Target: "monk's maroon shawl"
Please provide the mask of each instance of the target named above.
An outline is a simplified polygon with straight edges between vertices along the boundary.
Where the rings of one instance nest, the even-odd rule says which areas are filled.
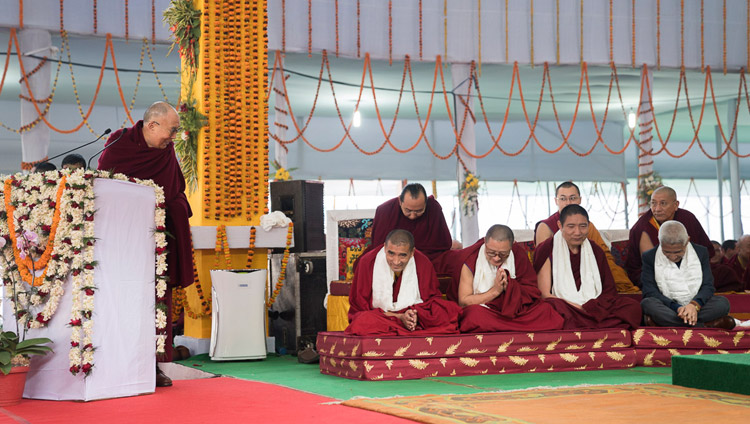
[[[398,196],[382,204],[377,208],[373,223],[371,247],[385,244],[385,239],[389,232],[396,229],[402,229],[410,232],[414,236],[416,249],[426,255],[431,261],[444,252],[451,248],[452,238],[444,217],[441,205],[431,196],[427,197],[425,214],[416,219],[412,220],[406,217],[401,210]]]
[[[186,287],[194,282],[193,271],[190,225],[188,219],[192,213],[184,192],[186,185],[172,143],[165,149],[149,148],[143,136],[143,121],[138,121],[135,126],[114,132],[109,138],[104,151],[98,162],[98,169],[111,171],[124,174],[130,177],[152,180],[164,189],[166,208],[166,226],[169,233],[167,261],[171,287],[179,286]]]
[[[632,283],[640,288],[641,284],[640,281],[642,264],[640,246],[641,234],[644,232],[648,235],[654,247],[659,246],[658,233],[658,228],[653,224],[652,219],[653,215],[650,209],[631,227],[629,234],[628,250],[625,268]],[[709,258],[714,255],[714,249],[712,244],[697,218],[690,212],[679,207],[675,212],[673,219],[680,222],[685,226],[691,242],[704,246],[708,249]]]

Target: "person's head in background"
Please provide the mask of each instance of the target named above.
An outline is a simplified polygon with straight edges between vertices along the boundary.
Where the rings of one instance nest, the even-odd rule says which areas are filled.
[[[46,162],[41,162],[33,166],[32,172],[36,173],[37,172],[42,172],[53,171],[57,169],[55,165],[49,162],[44,161]]]
[[[79,154],[70,154],[65,156],[61,164],[62,169],[67,169],[74,170],[86,167],[86,162],[84,158]]]

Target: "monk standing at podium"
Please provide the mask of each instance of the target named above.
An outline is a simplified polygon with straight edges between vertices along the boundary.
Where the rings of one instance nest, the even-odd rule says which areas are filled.
[[[169,285],[166,293],[167,317],[171,317],[171,288],[178,286],[186,287],[194,282],[190,228],[188,220],[192,213],[185,194],[186,185],[173,146],[173,140],[180,130],[180,119],[175,109],[166,102],[156,102],[147,109],[142,120],[137,122],[134,126],[116,131],[109,138],[98,164],[98,170],[108,170],[141,179],[149,179],[163,187],[166,204],[166,229],[174,237],[168,237],[168,252],[167,259],[169,278]],[[168,324],[166,328],[167,338],[165,345],[165,355],[157,360],[160,362],[170,362],[172,358],[172,327]],[[173,382],[157,367],[157,387],[170,386]]]
[[[350,307],[348,314],[350,325],[345,329],[346,334],[361,335],[421,335],[458,333],[458,318],[461,308],[455,303],[441,299],[436,273],[428,258],[414,247],[414,237],[406,230],[394,230],[387,235],[383,246],[379,246],[362,256],[354,276],[349,297]]]

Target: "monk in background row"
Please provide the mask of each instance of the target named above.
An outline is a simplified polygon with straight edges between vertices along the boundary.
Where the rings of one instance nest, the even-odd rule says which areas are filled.
[[[679,202],[676,197],[676,193],[671,187],[663,186],[658,188],[653,192],[650,203],[650,209],[634,224],[629,233],[628,252],[625,268],[631,280],[636,286],[641,287],[642,254],[659,245],[658,232],[661,224],[670,220],[680,221],[685,227],[692,242],[707,247],[709,258],[714,256],[714,248],[704,230],[694,214],[686,210],[679,208]]]
[[[578,186],[569,181],[561,183],[556,189],[555,196],[555,203],[558,207],[558,211],[546,219],[538,222],[535,227],[534,237],[535,245],[537,246],[555,234],[559,229],[558,222],[560,219],[560,212],[566,206],[570,204],[580,205],[582,200]],[[589,229],[588,238],[602,249],[606,257],[608,265],[613,276],[617,291],[628,293],[639,292],[638,287],[634,286],[624,269],[616,264],[615,260],[610,251],[610,249],[593,222],[589,222]]]

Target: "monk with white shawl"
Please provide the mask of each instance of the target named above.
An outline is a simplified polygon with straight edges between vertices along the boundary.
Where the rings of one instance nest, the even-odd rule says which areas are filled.
[[[509,331],[533,331],[556,330],[563,328],[563,319],[550,304],[543,300],[537,286],[537,278],[525,249],[519,244],[514,242],[514,232],[506,225],[495,224],[488,230],[486,236],[473,245],[458,252],[463,254],[463,260],[460,264],[460,281],[458,289],[458,302],[464,308],[459,319],[459,328],[462,333],[471,333]]]
[[[713,296],[715,289],[709,259],[708,250],[703,246],[690,242],[686,227],[679,221],[671,220],[663,223],[659,230],[659,245],[643,254],[642,259],[643,263],[641,279],[643,290],[642,306],[644,314],[644,324],[648,326],[697,327],[714,327],[728,329],[734,328],[736,322],[728,314],[730,307],[729,301],[723,296]]]
[[[542,295],[565,320],[564,329],[615,328],[634,328],[639,325],[641,318],[641,308],[637,301],[624,296],[618,296],[613,278],[604,253],[601,248],[588,240],[589,219],[586,210],[578,204],[567,205],[560,213],[559,232],[536,247],[534,254],[534,268],[537,272],[538,286]]]
[[[430,260],[423,254],[414,248],[414,237],[406,230],[393,230],[387,236],[384,245],[373,249],[361,257],[353,278],[350,294],[349,325],[345,330],[346,334],[361,335],[425,335],[458,333],[458,316],[461,309],[456,303],[443,300],[436,274]]]

